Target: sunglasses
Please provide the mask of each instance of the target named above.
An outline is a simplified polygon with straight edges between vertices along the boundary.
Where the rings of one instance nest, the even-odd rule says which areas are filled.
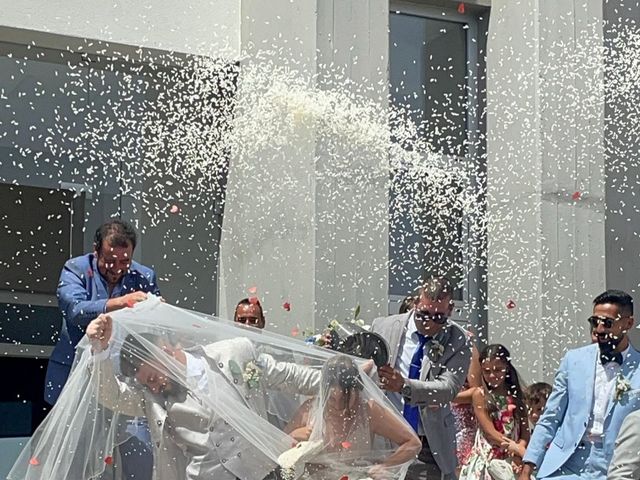
[[[415,317],[422,322],[433,321],[434,323],[442,325],[446,323],[449,317],[445,314],[440,313],[433,315],[427,312],[416,309],[415,312]]]
[[[608,317],[592,316],[587,319],[592,328],[596,328],[598,325],[602,324],[605,328],[610,329],[616,321],[626,317],[620,317],[617,319],[613,319]]]

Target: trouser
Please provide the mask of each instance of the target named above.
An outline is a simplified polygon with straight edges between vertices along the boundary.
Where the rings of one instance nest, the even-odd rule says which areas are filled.
[[[422,443],[422,448],[417,459],[409,468],[406,477],[409,480],[455,480],[456,478],[455,472],[447,474],[443,474],[436,462],[427,440],[426,436],[420,436]]]
[[[600,480],[606,480],[608,467],[611,459],[606,458],[603,445],[600,441],[596,443],[586,441],[580,443],[574,452],[560,469],[552,475],[545,478],[556,480],[570,480],[577,479]]]
[[[119,446],[120,466],[120,478],[128,480],[151,480],[153,469],[153,454],[150,441],[150,435],[148,425],[146,421],[138,420],[131,420],[127,422],[127,433],[132,434],[129,438]]]

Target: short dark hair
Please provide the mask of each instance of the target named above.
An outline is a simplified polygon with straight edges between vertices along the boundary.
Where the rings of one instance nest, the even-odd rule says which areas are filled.
[[[536,403],[540,403],[542,401],[546,402],[552,391],[552,386],[545,382],[538,382],[532,384],[525,389],[525,400],[528,405]]]
[[[594,299],[593,304],[595,306],[605,304],[612,304],[617,305],[621,313],[631,316],[633,315],[633,298],[627,293],[623,291],[611,289],[604,292],[599,295]]]
[[[234,315],[233,319],[236,320],[237,316],[237,309],[242,305],[256,305],[259,309],[260,313],[260,317],[263,322],[265,321],[265,318],[262,306],[258,298],[256,297],[252,297],[250,298],[244,298],[240,300],[236,306],[234,311]]]
[[[414,308],[419,299],[420,295],[420,289],[416,289],[402,301],[401,306],[400,304],[399,314],[403,314],[408,312]]]
[[[436,301],[453,298],[454,289],[450,280],[444,276],[429,276],[422,281],[422,286],[420,290],[420,294],[425,296],[432,301]]]
[[[135,377],[140,368],[145,364],[150,363],[154,355],[146,344],[141,341],[139,337],[155,345],[159,346],[163,343],[158,335],[147,333],[142,333],[135,336],[131,334],[127,335],[123,343],[119,354],[120,366],[120,370],[125,377]]]
[[[106,240],[109,245],[113,247],[127,247],[130,245],[134,251],[137,243],[137,235],[135,230],[131,224],[125,221],[117,219],[113,219],[101,225],[96,231],[94,237],[94,248],[99,253],[101,252],[102,244]]]

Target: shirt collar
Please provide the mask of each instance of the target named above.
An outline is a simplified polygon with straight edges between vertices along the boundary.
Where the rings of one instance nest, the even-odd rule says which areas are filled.
[[[204,361],[200,358],[198,358],[188,352],[185,351],[186,363],[186,378],[201,377],[205,372],[205,368]]]

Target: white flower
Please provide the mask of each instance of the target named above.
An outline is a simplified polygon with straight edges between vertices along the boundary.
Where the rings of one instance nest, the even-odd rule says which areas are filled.
[[[251,361],[246,364],[245,369],[242,375],[244,380],[246,383],[248,388],[251,389],[256,387],[259,385],[259,381],[262,374],[261,369],[253,362]]]
[[[444,353],[444,346],[434,339],[430,341],[429,347],[428,354],[430,358],[434,360],[438,360]]]
[[[624,395],[627,391],[631,390],[631,385],[629,381],[620,373],[616,376],[615,392],[614,397],[616,401],[620,401]]]

